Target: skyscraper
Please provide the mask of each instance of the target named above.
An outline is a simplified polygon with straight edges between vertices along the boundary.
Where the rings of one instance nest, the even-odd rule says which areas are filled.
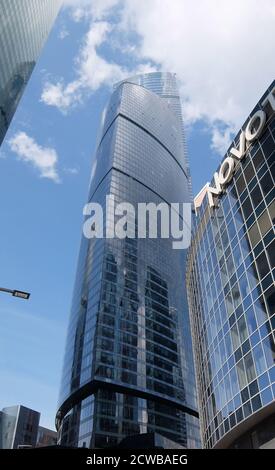
[[[17,107],[40,53],[49,33],[63,0],[0,0],[0,146],[4,138]]]
[[[35,447],[36,443],[40,417],[40,413],[31,409],[25,407],[21,405],[14,406],[3,408],[2,413],[2,419],[1,428],[2,440],[0,443],[0,449],[17,449],[19,445],[23,445]]]
[[[196,218],[187,266],[187,286],[195,354],[202,436],[204,448],[258,448],[264,446],[275,446],[275,345],[274,341],[275,327],[275,245],[274,232],[275,210],[275,83],[274,81],[255,108],[234,140],[211,183],[206,185],[195,199]]]
[[[183,151],[182,162],[183,165],[188,178],[188,182],[190,198],[192,200],[192,187],[189,161],[186,147],[186,143],[182,113],[182,108],[177,83],[176,74],[170,73],[160,73],[156,72],[154,73],[150,73],[140,74],[127,79],[128,82],[135,83],[155,93],[163,99],[173,111],[177,118],[176,123],[177,121],[179,139],[181,143]]]
[[[106,238],[89,240],[83,237],[80,251],[66,346],[60,398],[56,421],[59,432],[59,442],[64,445],[99,447],[117,445],[125,436],[149,432],[155,432],[188,447],[199,447],[198,417],[196,405],[194,373],[189,321],[184,283],[185,250],[173,250],[171,239]],[[174,74],[153,73],[131,78],[117,85],[103,114],[88,200],[105,206],[105,195],[113,195],[115,203],[129,202],[135,206],[141,202],[189,202],[190,181],[187,168],[179,97]]]
[[[24,406],[20,405],[4,407],[0,413],[0,449],[17,449],[20,447],[42,447],[56,444],[57,436],[56,432],[46,428],[39,426],[40,413]]]

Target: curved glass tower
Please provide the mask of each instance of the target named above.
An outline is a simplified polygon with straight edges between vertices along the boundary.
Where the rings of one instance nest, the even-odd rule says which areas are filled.
[[[44,44],[47,38],[63,0],[0,0],[0,145],[1,145],[20,100]]]
[[[127,79],[127,82],[138,84],[155,93],[163,99],[177,117],[178,134],[182,147],[182,164],[188,177],[188,184],[190,197],[191,201],[193,196],[189,162],[186,148],[186,144],[183,120],[182,117],[182,108],[177,83],[176,74],[170,73],[162,73],[157,72],[153,73],[149,73],[133,76]]]
[[[197,214],[190,251],[188,256],[187,277],[188,297],[194,344],[203,445],[207,448],[257,448],[271,445],[275,448],[275,346],[274,342],[275,326],[275,244],[274,233],[275,209],[275,81],[256,106],[229,149],[221,165],[218,178],[212,181],[211,186],[219,190],[219,183],[223,181],[221,194],[209,193],[209,186],[205,187],[195,200]]]
[[[82,238],[68,333],[57,422],[60,444],[95,448],[117,445],[125,436],[155,431],[184,446],[193,447],[199,446],[198,417],[196,406],[194,375],[190,330],[184,282],[185,254],[183,250],[173,250],[171,239],[88,239]],[[141,202],[189,202],[189,184],[183,142],[183,129],[181,117],[164,93],[179,101],[174,75],[158,73],[135,77],[117,85],[104,113],[92,173],[89,201],[98,202],[104,207],[106,195],[113,195],[115,203],[129,202],[135,206]]]

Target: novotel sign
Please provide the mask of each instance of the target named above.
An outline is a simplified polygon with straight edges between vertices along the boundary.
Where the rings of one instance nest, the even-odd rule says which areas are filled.
[[[258,110],[253,114],[246,127],[240,134],[239,144],[239,148],[230,147],[229,155],[225,158],[220,167],[219,171],[214,173],[214,179],[215,187],[211,187],[209,182],[207,185],[207,194],[210,207],[215,207],[214,197],[216,197],[223,192],[232,179],[236,169],[237,163],[243,159],[250,144],[258,139],[261,135],[265,127],[267,119],[267,113],[263,110]],[[261,105],[264,109],[269,104],[275,113],[275,85],[272,90],[262,102]]]

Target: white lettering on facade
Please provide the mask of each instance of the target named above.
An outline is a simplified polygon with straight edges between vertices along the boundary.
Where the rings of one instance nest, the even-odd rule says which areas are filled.
[[[260,110],[253,115],[246,128],[245,134],[245,138],[248,143],[252,142],[259,138],[264,128],[266,121],[266,114],[264,111]]]
[[[215,172],[214,179],[215,187],[211,187],[208,183],[207,190],[208,201],[211,208],[215,206],[214,196],[216,197],[223,192],[232,179],[236,169],[236,163],[244,158],[249,144],[260,138],[265,127],[267,118],[266,112],[263,110],[258,110],[252,116],[247,125],[245,130],[240,132],[239,144],[239,148],[232,147],[229,151],[229,155],[222,163],[219,172]],[[275,86],[261,104],[264,108],[269,104],[274,112],[275,110]]]

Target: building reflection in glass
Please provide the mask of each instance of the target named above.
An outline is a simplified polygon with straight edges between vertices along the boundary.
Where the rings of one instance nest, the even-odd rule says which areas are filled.
[[[61,0],[0,0],[0,145],[1,145],[20,100],[45,42],[61,5]]]
[[[266,109],[267,115],[267,124],[260,138],[251,144],[244,160],[240,162],[232,181],[217,201],[218,206],[210,210],[207,195],[198,207],[187,269],[187,281],[190,312],[193,328],[203,446],[208,447],[256,447],[265,444],[265,439],[262,430],[266,427],[266,438],[275,437],[275,421],[264,417],[274,415],[275,395],[275,350],[274,341],[275,319],[275,242],[274,238],[275,204],[275,118],[270,109]],[[275,87],[273,83],[260,102]],[[233,142],[238,147],[239,134]]]
[[[62,444],[91,447],[104,447],[116,445],[127,435],[149,432],[157,432],[185,446],[199,447],[199,436],[190,327],[184,285],[185,251],[172,249],[172,239],[93,239],[89,241],[82,238],[66,348],[57,423],[59,430],[59,440]],[[101,127],[89,197],[89,201],[100,202],[104,208],[106,194],[113,194],[116,203],[127,201],[137,207],[138,202],[189,202],[190,184],[185,156],[182,120],[179,111],[179,98],[174,75],[157,73],[130,79],[116,86],[106,109]]]

